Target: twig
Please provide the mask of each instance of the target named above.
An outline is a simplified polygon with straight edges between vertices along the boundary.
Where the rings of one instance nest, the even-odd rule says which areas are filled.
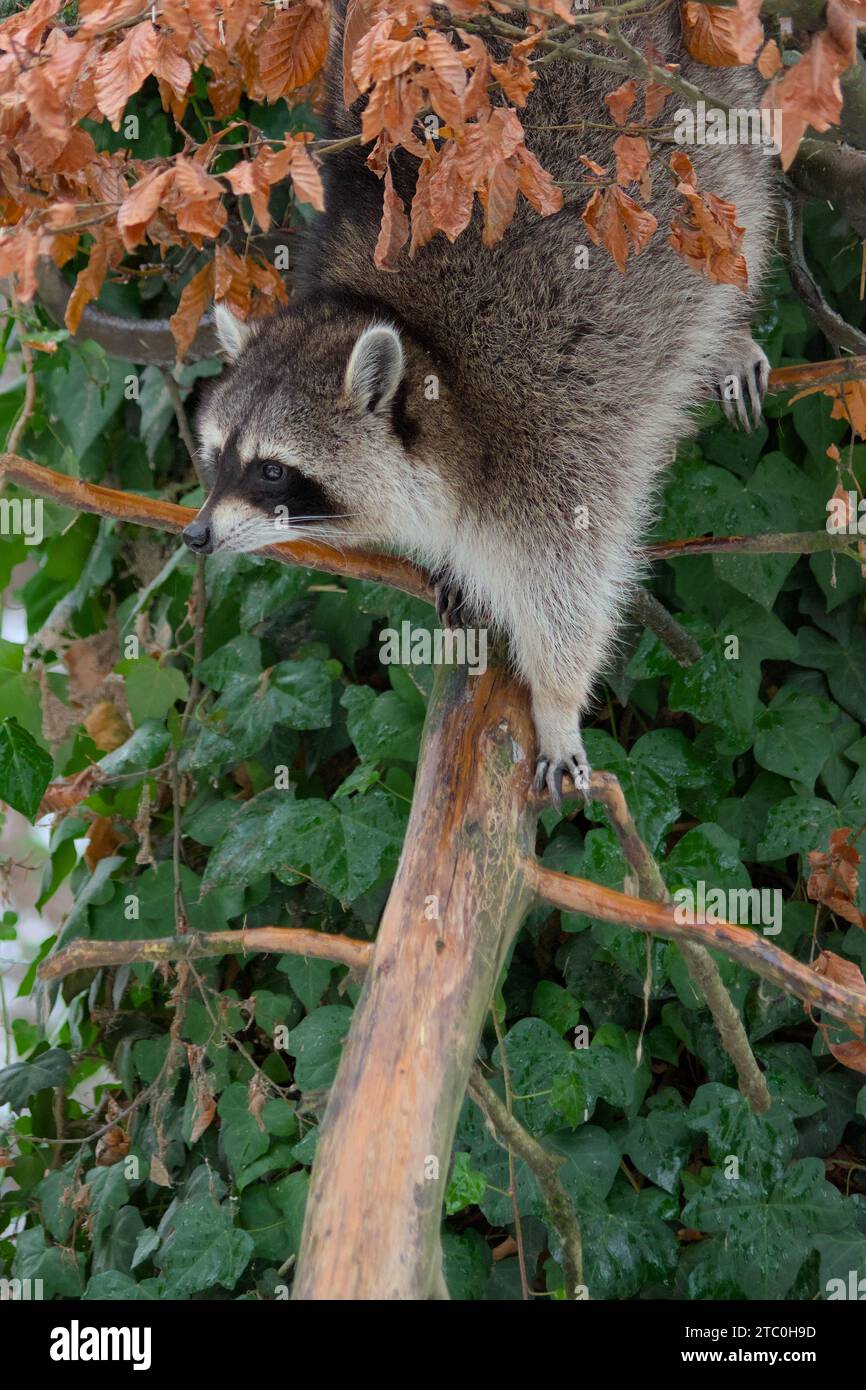
[[[24,336],[20,318],[18,322],[19,347],[25,374],[25,391],[23,404],[8,434],[6,442],[6,450],[13,455],[20,446],[20,442],[35,409],[36,397],[36,381],[33,366],[33,356],[32,351]]]
[[[706,1003],[715,1023],[723,1047],[736,1069],[740,1089],[755,1113],[767,1113],[773,1102],[766,1081],[758,1066],[742,1021],[713,959],[703,945],[680,939],[678,946],[693,984]],[[661,902],[669,902],[669,894],[657,862],[640,836],[617,778],[613,773],[595,773],[592,782],[592,797],[604,805],[624,856],[636,874],[641,897]]]
[[[635,586],[632,592],[632,612],[644,626],[656,635],[671,652],[681,666],[689,666],[702,659],[703,650],[694,638],[665,608],[653,594],[642,586]]]
[[[809,310],[826,338],[838,348],[861,354],[866,353],[866,334],[846,322],[826,301],[820,288],[812,277],[808,269],[803,241],[803,214],[801,202],[795,206],[793,200],[785,199],[786,257],[792,285],[796,293]]]
[[[677,942],[698,943],[717,951],[813,1006],[822,1009],[859,1032],[866,1024],[866,993],[829,982],[776,946],[759,933],[723,921],[682,924],[676,921],[673,906],[637,898],[541,866],[529,859],[523,866],[528,883],[543,901],[567,911],[581,913],[613,924],[651,933]]]
[[[477,1063],[470,1074],[468,1093],[481,1110],[496,1135],[511,1157],[512,1151],[527,1164],[536,1180],[552,1224],[561,1242],[561,1259],[566,1297],[573,1300],[581,1296],[583,1281],[581,1235],[579,1221],[570,1199],[561,1182],[558,1171],[562,1160],[553,1155],[523,1128],[486,1080]]]
[[[694,537],[667,541],[645,547],[642,554],[649,560],[674,559],[684,555],[716,554],[779,554],[784,553],[807,554],[825,551],[844,551],[852,545],[852,536],[826,531],[799,532],[801,533]]]
[[[529,1301],[530,1297],[526,1268],[525,1248],[522,1225],[517,1193],[514,1151],[506,1139],[509,1173],[509,1193],[511,1198],[514,1221],[522,1295],[524,1301]],[[513,1114],[513,1096],[506,1048],[494,1000],[491,1010],[492,1020],[497,1039],[505,1094],[505,1112],[509,1120],[516,1124]]]
[[[267,952],[302,955],[309,958],[329,959],[344,964],[356,971],[364,969],[372,952],[372,944],[340,935],[331,935],[308,928],[265,927],[202,933],[193,931],[181,937],[116,941],[76,940],[42,962],[38,970],[39,978],[44,981],[61,978],[80,969],[89,969],[138,962],[157,964],[178,960]]]
[[[198,451],[178,384],[171,369],[160,367],[161,374],[173,407],[180,435],[198,475]]]

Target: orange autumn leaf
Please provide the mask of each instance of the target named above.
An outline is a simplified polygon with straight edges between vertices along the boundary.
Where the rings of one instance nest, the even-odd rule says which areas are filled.
[[[177,360],[182,361],[191,346],[201,319],[207,308],[214,290],[215,269],[213,260],[208,262],[190,280],[182,292],[177,309],[168,322],[176,344]]]
[[[515,106],[522,109],[538,78],[527,60],[512,53],[506,63],[492,63],[490,70],[492,78],[498,81],[506,97]]]
[[[323,185],[319,170],[304,147],[304,143],[299,141],[295,146],[289,170],[289,174],[295,195],[300,201],[311,204],[316,211],[323,212],[325,206]]]
[[[845,959],[824,949],[812,966],[816,974],[861,996],[866,1003],[866,982],[860,969],[853,961]],[[849,1025],[856,1038],[840,1041],[833,1039],[827,1025],[818,1025],[830,1052],[842,1065],[859,1072],[866,1072],[866,1043],[858,1040],[863,1038],[863,1026]]]
[[[866,439],[866,382],[859,380],[841,383],[832,388],[827,388],[825,394],[834,398],[834,403],[830,418],[845,420],[859,438]]]
[[[409,221],[402,201],[394,188],[391,169],[387,166],[384,177],[384,194],[382,219],[374,253],[374,264],[378,270],[393,271],[399,254],[409,237]]]
[[[343,96],[346,107],[350,107],[361,94],[352,74],[352,60],[356,47],[372,25],[371,11],[373,7],[373,0],[348,0],[344,22],[343,37],[342,63]]]
[[[625,135],[620,135],[614,142],[613,149],[616,160],[616,177],[619,184],[624,187],[633,182],[641,182],[649,165],[650,150],[645,138]]]
[[[827,950],[823,950],[813,963],[812,968],[816,974],[834,983],[861,994],[866,998],[866,983],[861,970],[855,962],[841,957]]]
[[[624,125],[637,96],[638,86],[637,81],[633,78],[629,78],[613,91],[605,95],[604,100],[616,124],[620,126]]]
[[[95,85],[96,105],[115,130],[119,130],[121,115],[130,96],[137,92],[154,71],[159,54],[157,30],[149,20],[130,28],[121,42],[103,54],[96,72]]]
[[[590,236],[595,244],[605,246],[620,271],[625,274],[630,248],[635,257],[642,252],[657,228],[657,219],[615,184],[594,191],[582,215]]]
[[[824,386],[820,382],[806,387],[791,397],[788,404],[793,404],[804,398],[817,393],[824,394],[834,401],[831,418],[845,420],[860,438],[866,438],[866,380],[857,380]]]
[[[112,856],[119,845],[123,843],[123,836],[117,833],[111,816],[100,816],[93,819],[88,833],[84,856],[87,866],[92,873],[101,860]]]
[[[488,177],[478,191],[479,200],[484,212],[484,219],[482,235],[483,244],[489,247],[495,245],[503,236],[514,215],[519,187],[517,168],[509,161],[502,161],[493,166]]]
[[[71,777],[57,780],[48,785],[40,803],[37,819],[47,814],[63,815],[78,805],[104,780],[105,775],[96,763],[91,765]]]
[[[713,67],[728,67],[751,63],[765,39],[760,14],[762,0],[738,0],[736,8],[719,7],[687,0],[682,9],[684,37],[689,53],[700,62]]]
[[[520,190],[536,211],[543,216],[549,216],[561,210],[564,200],[563,193],[540,163],[532,152],[522,145],[516,152],[518,182]]]
[[[267,100],[272,102],[284,95],[306,85],[316,76],[323,64],[328,51],[328,24],[324,10],[316,0],[305,0],[286,9],[279,9],[261,41],[258,54],[260,80]]]
[[[850,841],[851,828],[842,828],[830,832],[828,851],[810,851],[808,857],[811,871],[807,886],[807,895],[813,900],[821,903],[831,912],[866,930],[866,919],[857,907],[855,901],[858,885],[859,852]]]
[[[781,54],[775,39],[770,39],[764,46],[759,55],[757,61],[758,72],[767,80],[774,76],[783,67]]]
[[[134,249],[144,238],[147,226],[161,206],[175,175],[174,168],[164,169],[155,168],[146,174],[132,189],[124,201],[117,215],[117,225],[127,250]]]
[[[64,319],[66,328],[74,335],[78,330],[85,305],[97,298],[102,288],[108,270],[108,248],[104,232],[94,239],[87,264],[79,273],[74,287],[67,303]]]
[[[821,134],[840,121],[843,101],[840,76],[857,61],[856,20],[838,0],[827,0],[827,28],[814,35],[808,48],[797,63],[787,69],[767,89],[761,104],[767,109],[780,111],[782,123],[781,160],[783,169],[787,170],[794,160],[802,137],[809,127]]]
[[[696,175],[690,160],[681,150],[671,155],[670,166],[678,179],[677,190],[686,201],[681,219],[675,219],[671,226],[669,244],[691,268],[714,283],[733,284],[745,292],[748,286],[746,262],[741,252],[744,230],[736,221],[736,207],[713,194],[698,192]]]
[[[98,748],[104,752],[110,752],[121,746],[130,736],[131,731],[119,709],[109,700],[103,700],[96,704],[89,712],[83,721],[83,727]]]

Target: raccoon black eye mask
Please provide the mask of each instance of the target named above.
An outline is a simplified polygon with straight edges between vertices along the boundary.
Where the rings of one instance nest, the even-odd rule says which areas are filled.
[[[578,270],[574,250],[586,237],[574,205],[542,220],[522,199],[507,234],[493,250],[482,245],[477,218],[452,245],[442,234],[389,274],[372,265],[382,206],[381,183],[366,166],[367,147],[351,146],[325,162],[326,210],[311,235],[293,302],[275,317],[246,326],[219,308],[216,321],[230,368],[213,387],[198,415],[201,448],[214,469],[214,487],[185,537],[196,551],[253,550],[301,532],[348,545],[380,543],[427,565],[436,578],[441,614],[466,623],[482,613],[506,635],[514,667],[529,685],[538,744],[537,783],[559,801],[565,776],[586,787],[589,771],[580,728],[595,678],[609,657],[639,569],[637,557],[666,463],[694,427],[691,408],[714,394],[746,428],[759,416],[769,365],[748,330],[771,241],[773,164],[759,146],[694,147],[687,148],[700,185],[735,205],[749,277],[749,296],[732,286],[711,284],[682,262],[659,234],[622,275],[603,248],[591,247]],[[607,106],[608,72],[552,63],[541,68],[522,115],[529,147],[557,182],[569,184],[581,153],[605,166],[610,158]],[[682,46],[675,6],[624,26],[639,52],[651,44],[700,87],[705,71]],[[712,92],[733,108],[757,106],[761,80],[749,67],[712,70]],[[359,113],[342,105],[339,73],[329,81],[331,134],[339,138],[359,133]],[[651,207],[662,227],[673,220],[679,196],[660,179]],[[406,206],[413,196],[414,160],[400,153],[394,180]],[[658,120],[669,121],[682,97],[672,94]],[[289,508],[286,526],[275,533],[276,506]]]

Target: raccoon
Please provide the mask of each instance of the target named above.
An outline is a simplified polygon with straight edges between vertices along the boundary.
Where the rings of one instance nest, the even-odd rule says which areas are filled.
[[[746,427],[759,416],[770,368],[748,329],[772,239],[774,162],[761,146],[689,146],[700,187],[735,204],[749,273],[750,293],[699,277],[668,247],[665,230],[682,203],[670,180],[660,177],[651,205],[660,229],[623,276],[603,248],[590,247],[586,270],[575,253],[588,239],[579,214],[589,193],[542,219],[523,201],[499,245],[482,246],[479,214],[453,245],[441,234],[394,272],[377,271],[372,260],[382,212],[382,183],[365,164],[368,148],[349,147],[325,160],[326,209],[299,269],[297,293],[288,307],[271,318],[244,324],[218,306],[216,324],[231,367],[212,388],[198,418],[202,464],[210,494],[183,537],[195,552],[249,551],[303,534],[342,545],[379,545],[427,564],[435,577],[438,610],[445,621],[485,622],[505,636],[514,667],[530,688],[537,741],[536,787],[559,804],[565,777],[586,788],[589,771],[580,728],[595,678],[610,655],[639,570],[639,540],[652,516],[659,475],[694,425],[690,409],[733,378],[740,388],[727,407]],[[556,181],[581,180],[580,153],[609,168],[612,131],[573,127],[581,120],[610,126],[604,95],[619,81],[602,68],[563,61],[543,65],[522,115],[528,146]],[[671,4],[621,31],[642,51],[649,42],[687,78],[731,106],[755,106],[759,82],[752,68],[704,69],[690,57],[682,41],[678,7]],[[336,138],[358,133],[363,100],[346,108],[341,86],[342,0],[336,14],[329,67],[329,126]],[[395,188],[409,206],[418,160],[401,150],[391,157]],[[667,124],[683,99],[671,94],[659,121]]]

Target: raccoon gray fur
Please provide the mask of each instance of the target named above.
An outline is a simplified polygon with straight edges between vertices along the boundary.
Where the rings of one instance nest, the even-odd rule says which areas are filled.
[[[559,801],[564,775],[583,788],[589,773],[579,725],[595,678],[609,654],[639,566],[639,540],[651,517],[658,476],[692,426],[689,410],[734,376],[742,383],[737,411],[745,424],[747,402],[758,415],[769,368],[748,327],[770,246],[775,161],[759,146],[688,146],[700,187],[736,204],[751,291],[710,283],[685,265],[667,244],[666,229],[682,202],[666,178],[658,177],[650,206],[660,225],[648,247],[621,275],[604,248],[590,247],[589,269],[575,269],[575,248],[589,241],[580,215],[588,190],[553,217],[541,218],[523,201],[499,245],[482,246],[478,215],[453,245],[441,234],[393,274],[372,265],[382,208],[382,183],[365,165],[368,147],[352,147],[325,160],[326,208],[300,270],[298,294],[286,310],[247,326],[220,311],[221,340],[234,365],[213,388],[199,415],[200,451],[213,488],[185,538],[196,550],[247,551],[304,534],[342,545],[380,544],[426,563],[437,577],[440,610],[490,622],[507,637],[514,666],[530,687],[537,739],[537,783]],[[603,98],[621,79],[602,69],[562,60],[545,66],[522,114],[528,145],[556,181],[582,179],[581,153],[610,168],[612,132],[552,129],[579,121],[611,122]],[[689,79],[730,106],[756,106],[760,85],[753,69],[705,69],[689,56],[682,42],[677,5],[622,28],[641,50],[648,40]],[[329,77],[331,130],[336,137],[358,132],[362,103],[344,107],[340,70],[343,1],[335,22]],[[396,188],[409,206],[418,162],[402,151],[391,159]],[[685,102],[674,92],[657,121],[667,123]]]

